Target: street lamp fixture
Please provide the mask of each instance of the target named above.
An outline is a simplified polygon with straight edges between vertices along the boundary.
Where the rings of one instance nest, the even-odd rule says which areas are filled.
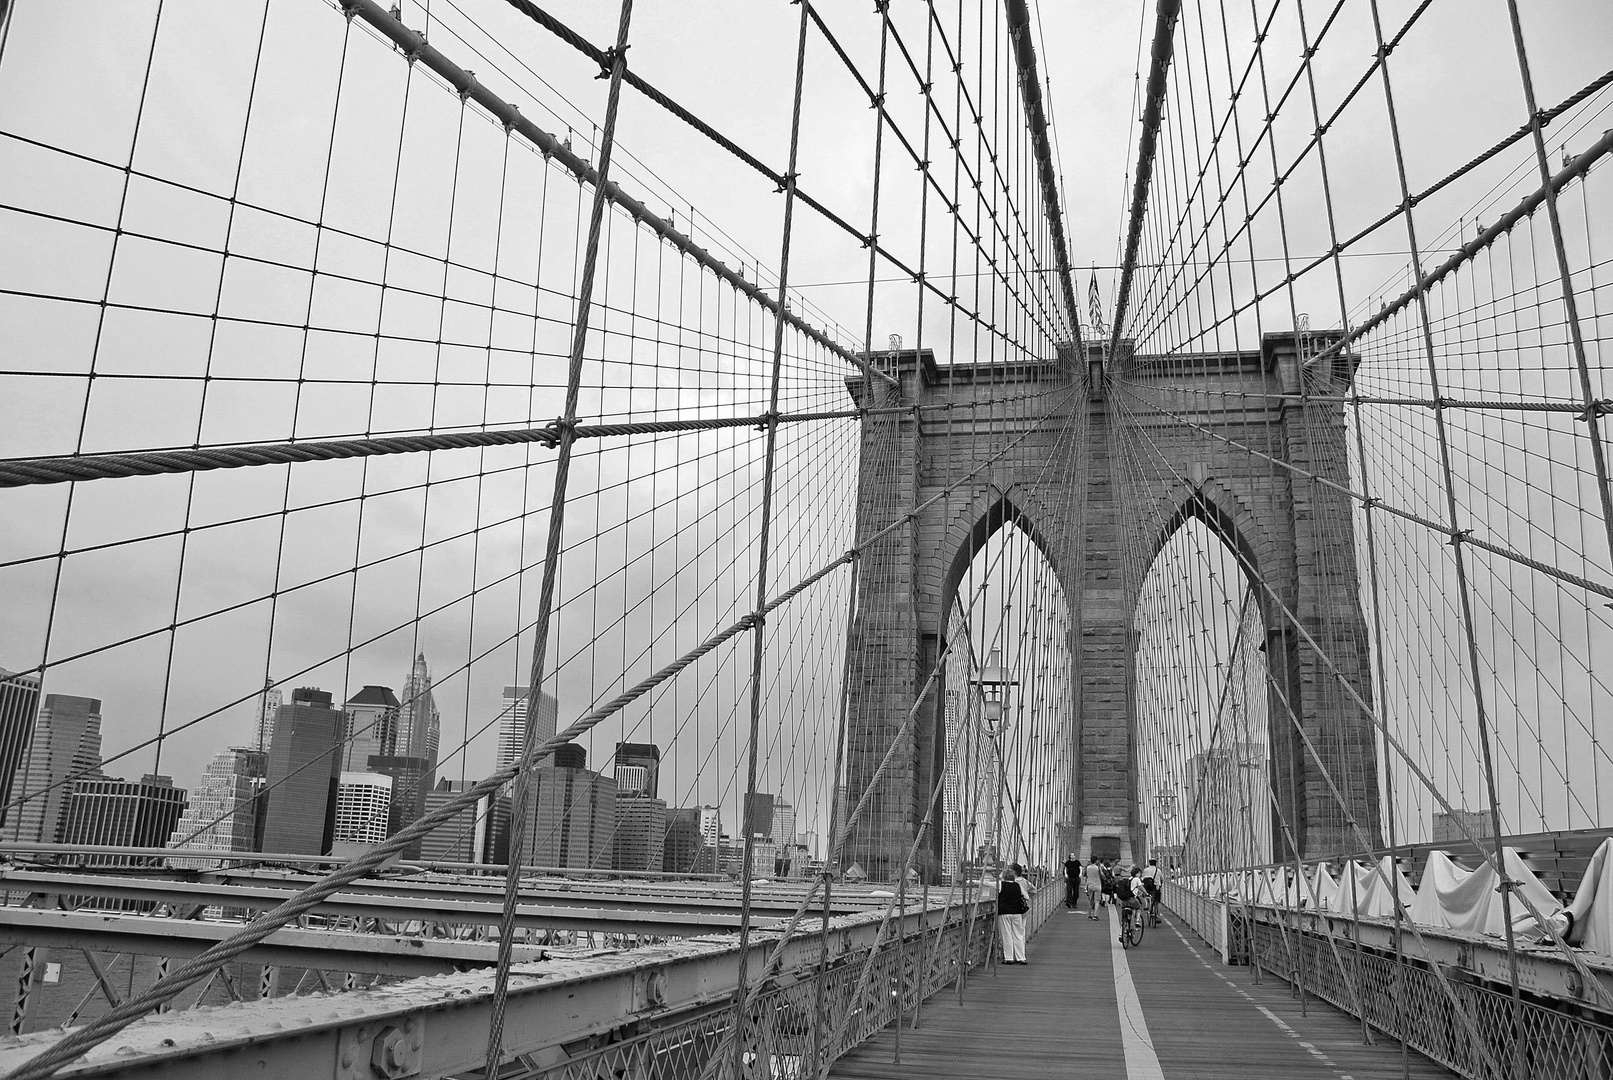
[[[1174,818],[1177,808],[1178,796],[1173,792],[1159,793],[1154,796],[1158,815],[1161,821],[1168,824]]]
[[[1006,715],[1007,687],[1018,685],[1018,681],[1010,678],[1001,664],[1000,651],[995,649],[989,654],[987,664],[979,671],[979,677],[971,681],[982,689],[982,715],[985,722],[987,735],[996,740],[1006,729]]]

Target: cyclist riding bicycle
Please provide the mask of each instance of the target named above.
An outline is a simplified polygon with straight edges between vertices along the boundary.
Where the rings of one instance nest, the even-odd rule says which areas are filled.
[[[1127,937],[1133,918],[1141,918],[1140,913],[1149,896],[1148,890],[1143,882],[1141,868],[1133,866],[1129,879],[1120,879],[1116,885],[1116,897],[1120,904],[1121,928],[1121,943],[1127,945]]]
[[[1161,872],[1156,859],[1150,859],[1147,868],[1142,871],[1141,877],[1143,886],[1148,894],[1147,905],[1148,913],[1157,925],[1158,910],[1162,894],[1161,877]]]

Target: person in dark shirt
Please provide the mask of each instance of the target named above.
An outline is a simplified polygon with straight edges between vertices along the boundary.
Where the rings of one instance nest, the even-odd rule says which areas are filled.
[[[1019,876],[1024,872],[1018,863],[1005,867],[997,886],[997,901],[999,932],[1002,942],[1004,965],[1023,965],[1027,963],[1025,956],[1026,916],[1029,910],[1030,883]]]
[[[1071,852],[1069,857],[1064,864],[1064,873],[1066,889],[1065,905],[1068,910],[1075,910],[1078,906],[1078,895],[1080,890],[1081,872],[1081,865],[1075,852]]]

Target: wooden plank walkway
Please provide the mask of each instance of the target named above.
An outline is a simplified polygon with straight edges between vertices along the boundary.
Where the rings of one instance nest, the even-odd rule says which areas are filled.
[[[920,1029],[901,1032],[901,1064],[893,1064],[894,1032],[890,1028],[839,1061],[829,1075],[847,1080],[913,1080],[930,1077],[964,1077],[973,1080],[1023,1080],[1050,1075],[1165,1080],[1401,1080],[1400,1046],[1375,1033],[1376,1045],[1363,1045],[1359,1022],[1321,1002],[1310,1000],[1304,1017],[1287,984],[1267,975],[1256,985],[1249,969],[1227,967],[1193,932],[1169,916],[1117,965],[1111,947],[1119,932],[1106,908],[1099,922],[1060,910],[1052,915],[1028,948],[1029,964],[976,973],[966,987],[963,1006],[950,989],[925,1002]],[[1410,1056],[1410,1077],[1424,1080],[1454,1075],[1414,1052]]]

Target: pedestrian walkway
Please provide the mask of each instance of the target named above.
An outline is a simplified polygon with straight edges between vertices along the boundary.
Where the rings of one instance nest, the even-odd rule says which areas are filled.
[[[893,1063],[895,1032],[888,1029],[839,1061],[830,1074],[844,1080],[883,1080],[887,1078],[966,1077],[972,1080],[1022,1080],[1044,1076],[1124,1076],[1131,1080],[1273,1080],[1399,1080],[1403,1073],[1399,1045],[1378,1034],[1375,1045],[1364,1045],[1359,1022],[1313,998],[1304,1015],[1286,983],[1266,974],[1257,985],[1249,968],[1227,966],[1175,917],[1166,916],[1137,949],[1123,950],[1118,945],[1118,923],[1108,908],[1096,922],[1060,909],[1030,943],[1027,966],[996,967],[993,974],[977,971],[967,985],[962,1006],[950,989],[924,1004],[920,1029],[901,1032],[901,1063]],[[1414,1052],[1410,1056],[1410,1077],[1421,1080],[1453,1075]]]

